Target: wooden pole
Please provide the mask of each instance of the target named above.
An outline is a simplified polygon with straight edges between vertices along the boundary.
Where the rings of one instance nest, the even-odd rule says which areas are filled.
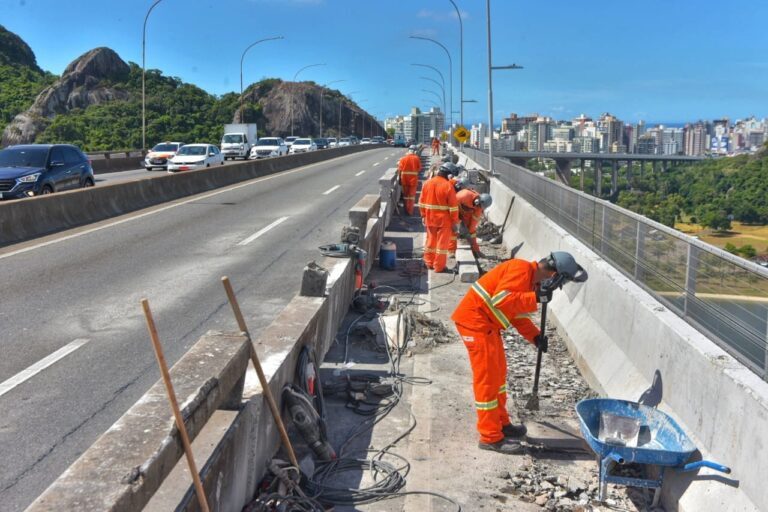
[[[266,400],[274,418],[279,431],[282,443],[288,454],[289,459],[292,465],[298,469],[299,465],[280,413],[264,373],[236,297],[228,277],[224,276],[221,279],[238,325],[239,329],[246,335],[250,351],[251,360],[256,371]]]
[[[193,480],[195,489],[202,512],[209,512],[209,508],[204,490],[195,463],[188,435],[177,401],[166,362],[159,339],[156,327],[150,309],[148,300],[145,297],[141,302],[150,336],[154,350],[175,419],[176,424],[181,436],[183,446],[188,464]]]

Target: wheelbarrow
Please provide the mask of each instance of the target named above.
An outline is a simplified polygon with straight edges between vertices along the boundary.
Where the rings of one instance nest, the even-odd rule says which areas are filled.
[[[686,463],[696,449],[693,443],[680,426],[668,415],[654,408],[633,402],[615,399],[587,399],[579,402],[576,406],[576,411],[579,418],[582,436],[596,455],[599,468],[599,497],[601,501],[605,498],[607,483],[646,488],[655,490],[653,506],[658,505],[665,469],[672,468],[677,471],[688,472],[695,471],[702,467],[707,467],[727,474],[731,472],[730,468],[707,460]],[[629,421],[639,420],[639,430],[635,442],[610,437],[600,440],[600,421],[603,413],[617,417],[630,419]],[[615,475],[610,472],[619,465],[630,464],[641,465],[645,478]],[[649,477],[649,468],[657,466],[656,477]]]

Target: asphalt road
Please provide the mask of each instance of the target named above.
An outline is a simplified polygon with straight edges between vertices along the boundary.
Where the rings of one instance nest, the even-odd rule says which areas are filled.
[[[337,241],[350,207],[366,193],[378,193],[378,179],[403,151],[383,148],[310,165],[127,215],[128,222],[106,221],[98,231],[75,230],[58,234],[55,243],[5,247],[0,252],[2,299],[0,306],[2,355],[0,365],[0,508],[4,511],[23,510],[148,389],[159,377],[139,302],[143,296],[149,299],[169,363],[175,362],[206,330],[236,330],[219,278],[224,274],[231,277],[252,332],[265,327],[299,289],[302,267],[318,255],[317,246]],[[62,357],[22,382],[25,369],[36,370],[58,356]]]

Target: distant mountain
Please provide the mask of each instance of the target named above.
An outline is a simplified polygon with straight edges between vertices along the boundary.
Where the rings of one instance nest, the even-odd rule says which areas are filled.
[[[141,69],[136,63],[126,63],[110,48],[98,48],[87,52],[70,63],[59,78],[38,69],[34,53],[19,37],[0,27],[0,127],[3,128],[0,146],[33,142],[63,142],[76,144],[87,151],[137,149],[142,147],[141,114]],[[216,96],[174,77],[164,76],[160,70],[151,69],[146,71],[147,146],[166,140],[218,143],[223,133],[223,125],[232,122],[257,122],[260,135],[286,136],[291,134],[291,112],[293,112],[293,133],[300,136],[317,136],[320,128],[320,87],[311,82],[284,82],[279,79],[265,79],[248,87],[243,96],[242,112],[238,93]],[[323,90],[323,134],[335,137],[339,130],[339,111],[341,115],[341,131],[343,135],[383,134],[383,128],[365,111],[335,90]]]

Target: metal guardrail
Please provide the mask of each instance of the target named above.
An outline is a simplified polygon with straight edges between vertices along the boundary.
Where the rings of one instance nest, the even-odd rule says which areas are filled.
[[[768,381],[768,269],[738,257],[606,201],[588,195],[501,159],[494,159],[498,178],[531,204],[616,267],[628,277],[764,379]],[[488,154],[474,149],[464,148],[465,153],[481,166],[488,167]]]

